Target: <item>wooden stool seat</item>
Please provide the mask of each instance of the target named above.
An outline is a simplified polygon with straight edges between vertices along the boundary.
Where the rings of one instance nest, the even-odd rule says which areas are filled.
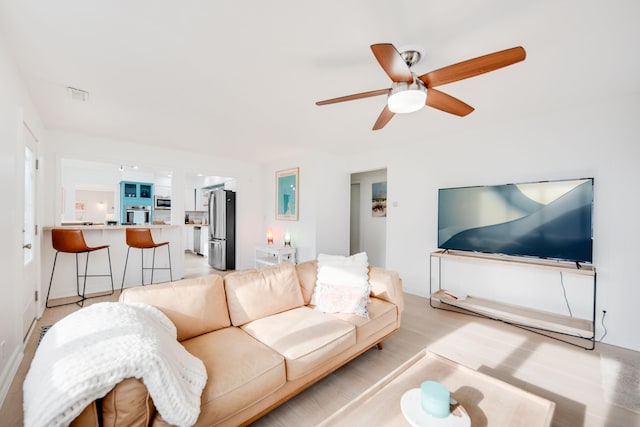
[[[78,229],[52,229],[52,246],[56,251],[45,305],[48,308],[77,303],[81,308],[86,299],[100,296],[111,295],[114,293],[114,289],[110,256],[109,245],[91,246],[87,246],[82,230]],[[75,254],[76,269],[77,296],[81,298],[79,300],[50,306],[48,303],[58,255],[61,252]],[[107,275],[91,275],[87,274],[89,255],[90,253],[102,249],[107,249],[108,255],[110,273]],[[108,294],[102,294],[89,297],[85,296],[87,277],[106,277],[110,277],[111,283],[111,292]],[[87,253],[86,257],[84,274],[79,274],[78,259],[78,253]],[[84,278],[82,295],[80,294],[79,287],[79,280],[80,276]]]

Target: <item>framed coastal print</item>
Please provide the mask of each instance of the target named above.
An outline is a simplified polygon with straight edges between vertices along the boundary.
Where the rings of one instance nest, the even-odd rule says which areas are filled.
[[[387,193],[387,182],[380,182],[378,183],[372,183],[372,217],[386,217]]]
[[[299,208],[299,168],[292,168],[276,172],[276,220],[288,220],[297,221]]]

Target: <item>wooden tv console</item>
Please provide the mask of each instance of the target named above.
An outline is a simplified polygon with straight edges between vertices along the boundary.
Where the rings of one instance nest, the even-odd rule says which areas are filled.
[[[438,258],[438,286],[435,290],[432,283],[433,275],[430,270],[430,302],[431,307],[486,317],[516,326],[590,350],[595,349],[596,293],[596,271],[594,265],[578,265],[574,263],[496,255],[450,250],[440,250],[430,253],[430,269],[431,271],[433,258]],[[463,299],[457,299],[446,293],[442,286],[442,258],[452,258],[464,261],[473,261],[503,263],[529,268],[537,268],[548,269],[565,273],[584,275],[592,277],[593,306],[592,319],[586,319],[554,313],[506,303],[475,296],[468,296]]]

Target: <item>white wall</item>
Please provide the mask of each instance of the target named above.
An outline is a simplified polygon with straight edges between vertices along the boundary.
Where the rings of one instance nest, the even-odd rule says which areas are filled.
[[[385,150],[351,158],[347,169],[354,171],[372,169],[386,163],[388,170],[387,268],[398,271],[404,280],[405,291],[426,297],[429,286],[429,253],[437,248],[437,189],[445,187],[590,177],[595,177],[594,238],[594,262],[598,275],[597,312],[597,338],[603,333],[600,323],[601,310],[607,310],[606,325],[608,331],[606,342],[640,351],[640,336],[637,332],[640,316],[635,304],[640,298],[640,288],[634,266],[640,257],[640,199],[637,188],[640,178],[640,145],[637,140],[640,133],[640,101],[636,93],[625,97],[599,100],[597,104],[575,106],[571,109],[555,111],[485,129],[444,137],[430,136],[416,142],[411,150]],[[495,289],[487,290],[510,300],[521,300],[533,289],[546,289],[539,284],[550,280],[553,293],[547,300],[535,302],[550,310],[565,308],[558,277],[527,273]],[[587,286],[570,283],[571,279],[565,278],[570,301],[576,311],[584,312],[584,304],[590,304]],[[468,293],[479,292],[473,288],[475,269],[459,266],[468,273],[461,280],[469,286]],[[504,270],[496,266],[491,273],[498,278]]]
[[[315,259],[319,253],[348,255],[349,241],[349,186],[350,178],[347,172],[344,158],[323,153],[313,152],[294,157],[286,158],[267,164],[263,177],[263,202],[264,209],[261,239],[256,244],[266,244],[266,234],[268,227],[273,231],[274,244],[279,245],[283,243],[284,233],[288,231],[291,236],[292,245],[298,248],[298,261],[305,261]],[[299,221],[275,221],[275,175],[277,171],[299,167]]]
[[[0,179],[11,203],[6,203],[0,211],[0,235],[2,239],[0,246],[0,269],[2,276],[0,283],[0,355],[0,405],[4,399],[14,374],[18,367],[23,355],[22,332],[22,288],[23,280],[22,263],[22,227],[24,160],[24,148],[22,139],[23,121],[26,122],[42,145],[43,138],[40,119],[34,108],[12,59],[4,45],[4,40],[0,38]]]
[[[386,268],[386,235],[387,231],[386,222],[386,217],[374,217],[372,214],[372,183],[387,182],[387,173],[386,169],[378,170],[354,174],[351,175],[351,183],[357,182],[360,183],[360,217],[359,224],[360,228],[359,233],[360,239],[359,246],[361,252],[367,252],[369,264],[382,268]]]

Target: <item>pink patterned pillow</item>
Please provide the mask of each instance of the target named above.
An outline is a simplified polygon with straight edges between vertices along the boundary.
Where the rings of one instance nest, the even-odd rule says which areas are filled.
[[[370,317],[367,309],[371,287],[368,281],[368,261],[366,253],[361,253],[348,257],[319,254],[318,259],[318,273],[316,285],[312,296],[311,303],[316,305],[317,310],[328,313],[352,313],[366,318]]]
[[[369,301],[370,292],[368,288],[362,288],[347,286],[326,285],[320,288],[316,294],[316,309],[326,313],[352,313],[369,319],[368,309],[367,308]]]

